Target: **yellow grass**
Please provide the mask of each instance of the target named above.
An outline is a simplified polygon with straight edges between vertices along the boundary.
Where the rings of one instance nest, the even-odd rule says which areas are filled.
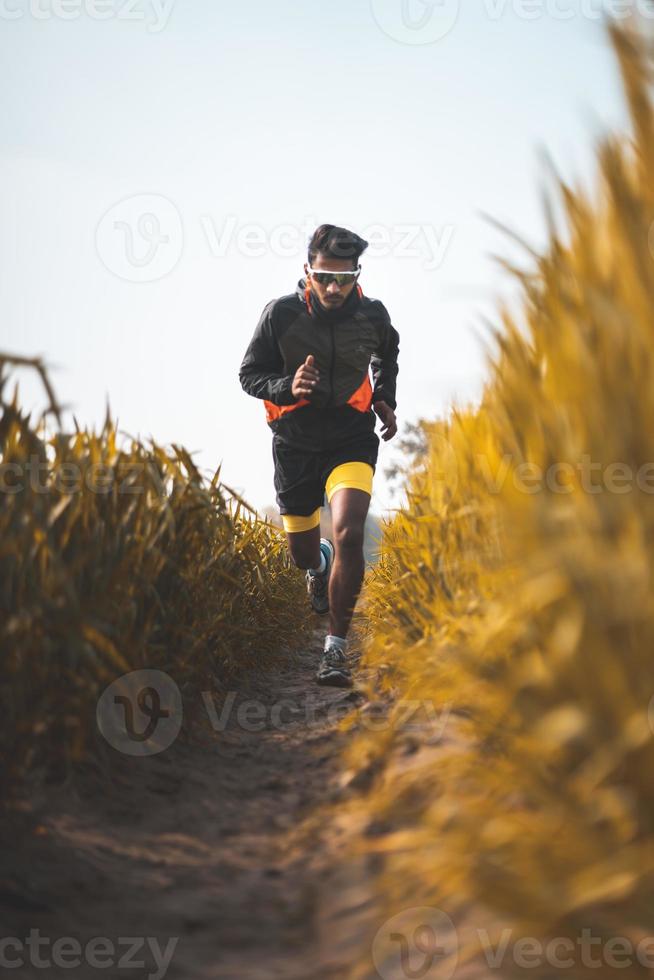
[[[373,676],[373,694],[383,690],[394,699],[388,729],[378,734],[359,726],[346,765],[379,773],[354,807],[387,824],[388,833],[358,842],[379,855],[378,898],[389,917],[406,907],[437,906],[454,918],[509,925],[512,943],[527,935],[544,943],[556,936],[577,939],[587,928],[604,943],[619,936],[636,943],[654,931],[654,742],[648,703],[654,692],[654,232],[654,134],[650,59],[643,37],[627,28],[611,31],[631,114],[633,136],[606,138],[598,149],[599,181],[590,189],[560,185],[564,227],[550,226],[550,246],[529,272],[517,272],[522,296],[517,313],[502,309],[481,407],[453,410],[448,419],[423,424],[429,452],[410,477],[408,506],[386,528],[383,563],[368,575],[363,599],[372,630],[364,659]],[[406,699],[417,699],[450,712],[440,753],[411,743],[399,713]],[[577,956],[569,976],[613,976],[615,966],[590,967]],[[647,969],[632,955],[621,976],[644,977]],[[528,969],[531,977],[547,978],[561,973],[546,962]],[[460,935],[462,957],[479,949],[478,937]],[[507,954],[502,973],[526,972]],[[402,766],[406,752],[415,754],[419,764]]]
[[[0,356],[0,624],[1,754],[5,764],[4,777],[63,771],[88,753],[95,734],[95,705],[103,687],[125,672],[146,666],[167,670],[184,691],[225,683],[240,670],[256,671],[289,656],[309,626],[302,578],[289,563],[283,533],[259,517],[220,482],[218,471],[210,482],[200,474],[184,447],[128,440],[121,444],[109,413],[101,432],[58,430],[48,438],[43,418],[36,424],[22,413],[15,394],[11,400],[5,395],[12,362],[34,364],[46,383],[52,417],[60,414],[42,364]]]

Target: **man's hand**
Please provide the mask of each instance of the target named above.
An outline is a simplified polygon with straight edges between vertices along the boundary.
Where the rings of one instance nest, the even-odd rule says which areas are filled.
[[[382,422],[382,427],[381,432],[383,441],[387,441],[393,438],[397,432],[397,423],[394,410],[384,401],[378,401],[373,404],[373,409]]]
[[[314,356],[310,354],[297,370],[294,377],[291,390],[296,399],[305,398],[312,394],[313,390],[319,379],[319,373],[315,363]]]

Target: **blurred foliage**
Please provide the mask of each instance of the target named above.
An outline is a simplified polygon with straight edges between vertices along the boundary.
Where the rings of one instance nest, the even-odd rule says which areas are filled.
[[[60,773],[88,753],[95,733],[95,704],[104,687],[123,673],[146,666],[167,670],[184,691],[201,683],[220,684],[241,670],[256,671],[286,658],[310,628],[303,579],[289,562],[283,533],[259,517],[236,494],[219,482],[220,469],[208,483],[182,446],[165,447],[132,439],[121,448],[109,411],[101,432],[64,432],[59,422],[53,435],[46,436],[48,418],[62,418],[42,364],[0,354],[0,677],[1,685],[0,740],[4,779],[31,773]],[[28,365],[39,371],[48,392],[49,408],[36,423],[21,411],[16,390],[11,400],[5,394],[11,369]]]
[[[406,421],[400,432],[394,447],[401,455],[394,458],[389,466],[385,467],[384,474],[388,482],[391,496],[395,495],[403,489],[407,473],[411,471],[427,453],[426,421],[421,419],[417,422]]]
[[[559,179],[560,219],[547,204],[550,242],[544,255],[531,254],[531,270],[512,269],[522,288],[517,310],[502,309],[489,358],[490,375],[479,408],[457,409],[445,420],[425,424],[427,446],[409,473],[407,506],[386,526],[382,561],[367,576],[363,602],[371,627],[364,658],[375,694],[384,693],[393,705],[386,728],[377,734],[359,725],[346,762],[351,771],[370,774],[371,789],[353,802],[380,829],[358,843],[376,856],[378,898],[388,916],[418,906],[439,906],[456,921],[467,915],[474,928],[460,937],[462,958],[480,952],[474,926],[500,923],[511,928],[511,939],[567,937],[576,945],[585,928],[604,943],[621,936],[636,946],[654,927],[654,747],[650,701],[654,691],[654,232],[654,117],[651,55],[644,37],[629,25],[610,31],[620,65],[634,133],[604,139],[598,148],[599,180],[593,188],[571,187]],[[442,739],[429,738],[429,724],[409,737],[399,714],[406,699],[419,699],[439,712],[451,706]],[[616,966],[594,967],[575,955],[574,979],[608,975]],[[624,978],[648,977],[651,971],[633,955],[619,967]],[[549,962],[532,963],[529,976],[548,979],[557,972]],[[508,954],[501,975],[525,973]],[[369,948],[360,975],[369,976]]]

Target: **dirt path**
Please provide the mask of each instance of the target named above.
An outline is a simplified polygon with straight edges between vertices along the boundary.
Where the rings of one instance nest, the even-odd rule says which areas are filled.
[[[325,903],[336,887],[359,888],[357,869],[338,867],[343,828],[330,821],[316,822],[315,809],[340,795],[338,759],[344,735],[337,730],[338,719],[361,701],[356,692],[317,687],[313,676],[325,629],[319,629],[298,661],[240,694],[231,706],[225,730],[215,732],[207,716],[198,722],[198,740],[180,741],[158,756],[123,760],[110,786],[94,778],[50,794],[42,812],[28,805],[3,828],[3,840],[13,839],[16,846],[3,854],[0,884],[2,936],[25,940],[33,929],[48,941],[36,953],[52,966],[35,966],[28,948],[9,950],[9,958],[22,957],[23,967],[6,973],[23,978],[138,978],[166,976],[169,980],[237,980],[304,980],[345,976],[350,936],[347,925],[333,931]],[[54,966],[54,942],[70,937],[83,944],[82,965]],[[85,945],[96,936],[109,941],[99,949],[97,966]],[[76,962],[75,950],[62,945],[59,951],[71,964]],[[128,937],[151,939],[130,953]],[[248,716],[243,701],[255,700],[259,706]],[[171,953],[169,967],[160,966]]]

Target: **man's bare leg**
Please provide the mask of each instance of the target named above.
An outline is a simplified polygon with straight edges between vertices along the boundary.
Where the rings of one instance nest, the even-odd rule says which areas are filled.
[[[292,560],[296,567],[303,569],[316,568],[320,565],[320,524],[309,530],[297,532],[287,532],[288,549]]]
[[[345,488],[335,492],[330,500],[335,551],[335,558],[329,582],[330,633],[335,636],[346,638],[364,577],[365,563],[363,550],[365,522],[370,503],[370,495],[361,489]]]

